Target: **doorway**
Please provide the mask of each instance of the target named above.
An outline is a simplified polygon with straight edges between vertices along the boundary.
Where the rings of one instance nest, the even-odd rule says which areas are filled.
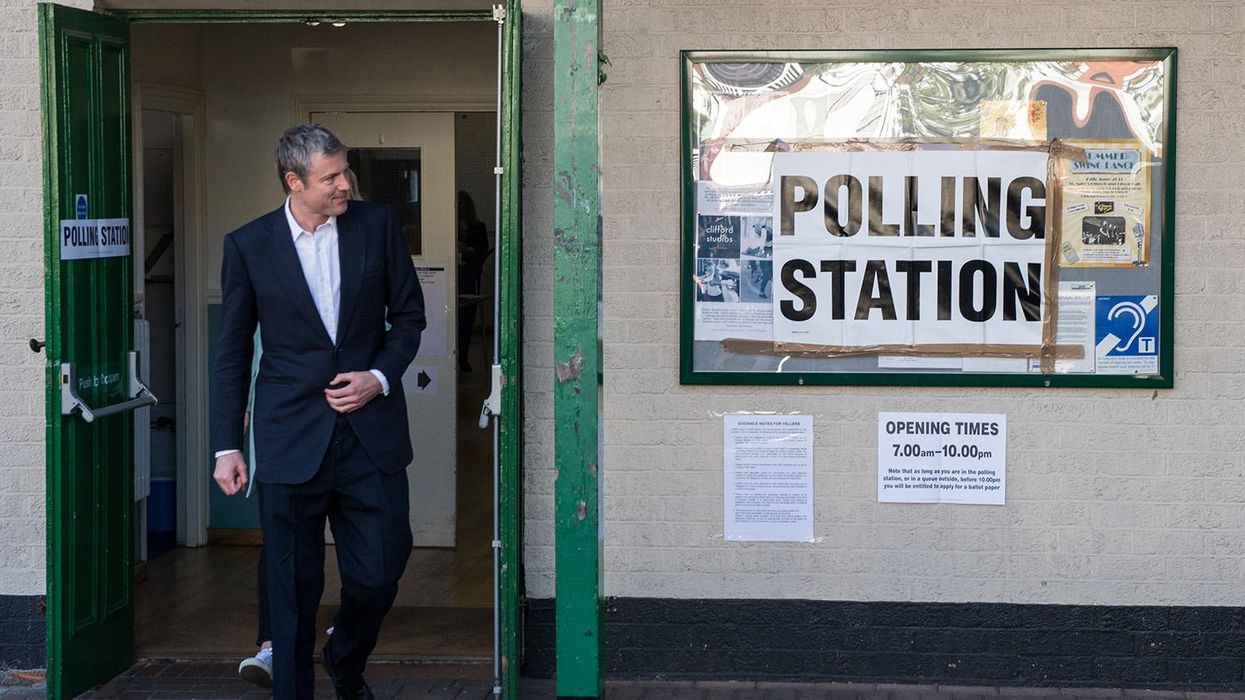
[[[157,557],[170,571],[148,568],[148,579],[179,583],[226,570],[242,582],[254,581],[253,555],[210,561],[208,492],[206,425],[194,415],[206,415],[213,307],[220,299],[213,278],[219,266],[220,235],[273,206],[273,180],[262,180],[275,134],[265,133],[264,124],[300,122],[299,97],[326,94],[381,112],[415,100],[420,110],[445,111],[472,97],[466,75],[483,60],[495,75],[493,94],[476,96],[482,104],[496,104],[500,224],[496,230],[498,316],[480,329],[496,333],[489,405],[500,468],[494,468],[493,582],[484,586],[497,596],[494,677],[506,697],[516,693],[520,620],[519,600],[520,406],[520,106],[521,10],[517,0],[486,10],[335,11],[330,18],[303,11],[221,11],[207,7],[98,13],[46,4],[40,6],[41,58],[44,70],[46,236],[49,250],[56,250],[61,222],[81,218],[129,222],[131,173],[138,174],[124,144],[141,131],[142,98],[127,109],[130,94],[174,95],[200,101],[195,108],[148,106],[180,115],[185,172],[201,186],[183,207],[183,257],[172,282],[182,316],[174,316],[177,414],[176,553]],[[148,398],[117,401],[118,382],[83,397],[95,407],[107,403],[109,419],[92,425],[90,412],[66,413],[62,375],[72,377],[74,363],[102,362],[99,377],[125,375],[124,359],[135,330],[131,293],[145,273],[147,246],[95,255],[99,263],[49,255],[47,300],[48,420],[50,440],[48,451],[48,696],[69,697],[111,676],[136,655],[131,639],[135,589],[128,571],[135,560],[132,523],[133,440],[132,410]],[[238,625],[202,612],[203,597],[174,595],[158,622],[193,641],[212,631],[185,615],[223,624],[242,636],[244,653],[253,619],[238,596],[218,603],[217,611],[241,611],[248,620]],[[117,474],[102,481],[117,498],[82,498],[77,495],[100,475],[101,449]],[[465,41],[459,32],[469,25],[489,27],[496,40]],[[77,299],[120,303],[86,317],[77,310]],[[101,126],[104,138],[83,141],[87,116]],[[110,546],[82,548],[73,543],[88,534]],[[104,163],[88,180],[74,163]],[[99,295],[95,281],[119,285],[112,295]],[[232,99],[220,89],[252,81]],[[416,75],[428,81],[417,90],[402,82]],[[91,334],[78,331],[81,318],[92,319]],[[286,71],[284,79],[271,81],[274,67]],[[319,27],[327,34],[290,36]],[[108,615],[90,616],[102,604]]]

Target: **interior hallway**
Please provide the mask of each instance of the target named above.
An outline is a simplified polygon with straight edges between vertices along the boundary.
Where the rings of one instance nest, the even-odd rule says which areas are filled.
[[[476,424],[482,401],[487,392],[492,337],[477,330],[469,350],[473,372],[459,373],[458,407],[457,548],[414,548],[393,609],[387,618],[373,659],[481,660],[492,656],[492,443],[490,430],[480,430]],[[148,563],[146,579],[136,585],[135,644],[137,658],[241,658],[254,652],[257,613],[256,580],[258,546],[214,545],[197,549],[178,548]],[[329,628],[338,600],[339,583],[334,548],[330,545],[326,554],[326,584],[320,612],[319,630]]]

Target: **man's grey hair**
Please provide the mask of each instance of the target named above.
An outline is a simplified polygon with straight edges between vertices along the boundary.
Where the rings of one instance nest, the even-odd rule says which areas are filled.
[[[294,126],[286,130],[279,140],[275,152],[275,157],[278,173],[283,189],[288,194],[290,190],[285,178],[287,172],[294,172],[305,183],[311,161],[316,154],[331,155],[344,151],[345,147],[335,134],[327,128],[317,123],[307,123]]]

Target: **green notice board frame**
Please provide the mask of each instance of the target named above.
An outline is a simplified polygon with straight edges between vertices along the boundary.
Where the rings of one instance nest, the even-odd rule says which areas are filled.
[[[683,385],[853,385],[1171,388],[1174,368],[1174,232],[1176,118],[1176,48],[1118,49],[806,51],[681,51],[681,159],[680,375]],[[945,236],[969,236],[986,251],[994,236],[1040,239],[1038,261],[997,268],[1002,298],[991,306],[985,291],[964,291],[975,301],[933,302],[937,266],[924,278],[891,270],[835,288],[824,257],[791,272],[790,245],[820,223],[823,205],[826,232],[847,245],[855,240],[919,246]],[[1045,152],[1046,178],[1015,197],[1047,213],[1031,219],[1037,209],[1010,204],[1008,184],[993,177],[965,178],[942,202],[954,201],[955,213],[940,220],[897,189],[886,209],[866,176],[833,191],[811,177],[807,188],[788,186],[773,159],[805,158],[799,163],[849,162],[863,174],[879,153],[912,153],[926,165],[964,159],[963,151]],[[882,325],[896,311],[905,320],[908,281],[928,284],[926,321],[957,308],[970,312],[1040,313],[1041,340],[1029,344],[893,343],[792,342],[791,321],[812,297],[837,293],[847,299],[847,316],[830,317],[825,296],[820,317]],[[980,264],[968,277],[947,277],[966,290],[984,279]],[[1132,158],[1122,173],[1094,175],[1116,158]],[[994,206],[994,229],[985,218],[959,223],[976,205],[979,218]],[[864,214],[853,217],[848,212],[863,191]],[[1069,330],[1058,324],[1060,303],[1066,306]],[[917,177],[902,186],[915,193]]]

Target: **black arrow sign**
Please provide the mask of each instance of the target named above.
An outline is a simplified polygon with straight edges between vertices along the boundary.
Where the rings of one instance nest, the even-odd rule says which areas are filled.
[[[425,371],[421,370],[418,375],[417,379],[417,383],[420,390],[425,389],[428,385],[432,383],[432,379],[429,376]]]

